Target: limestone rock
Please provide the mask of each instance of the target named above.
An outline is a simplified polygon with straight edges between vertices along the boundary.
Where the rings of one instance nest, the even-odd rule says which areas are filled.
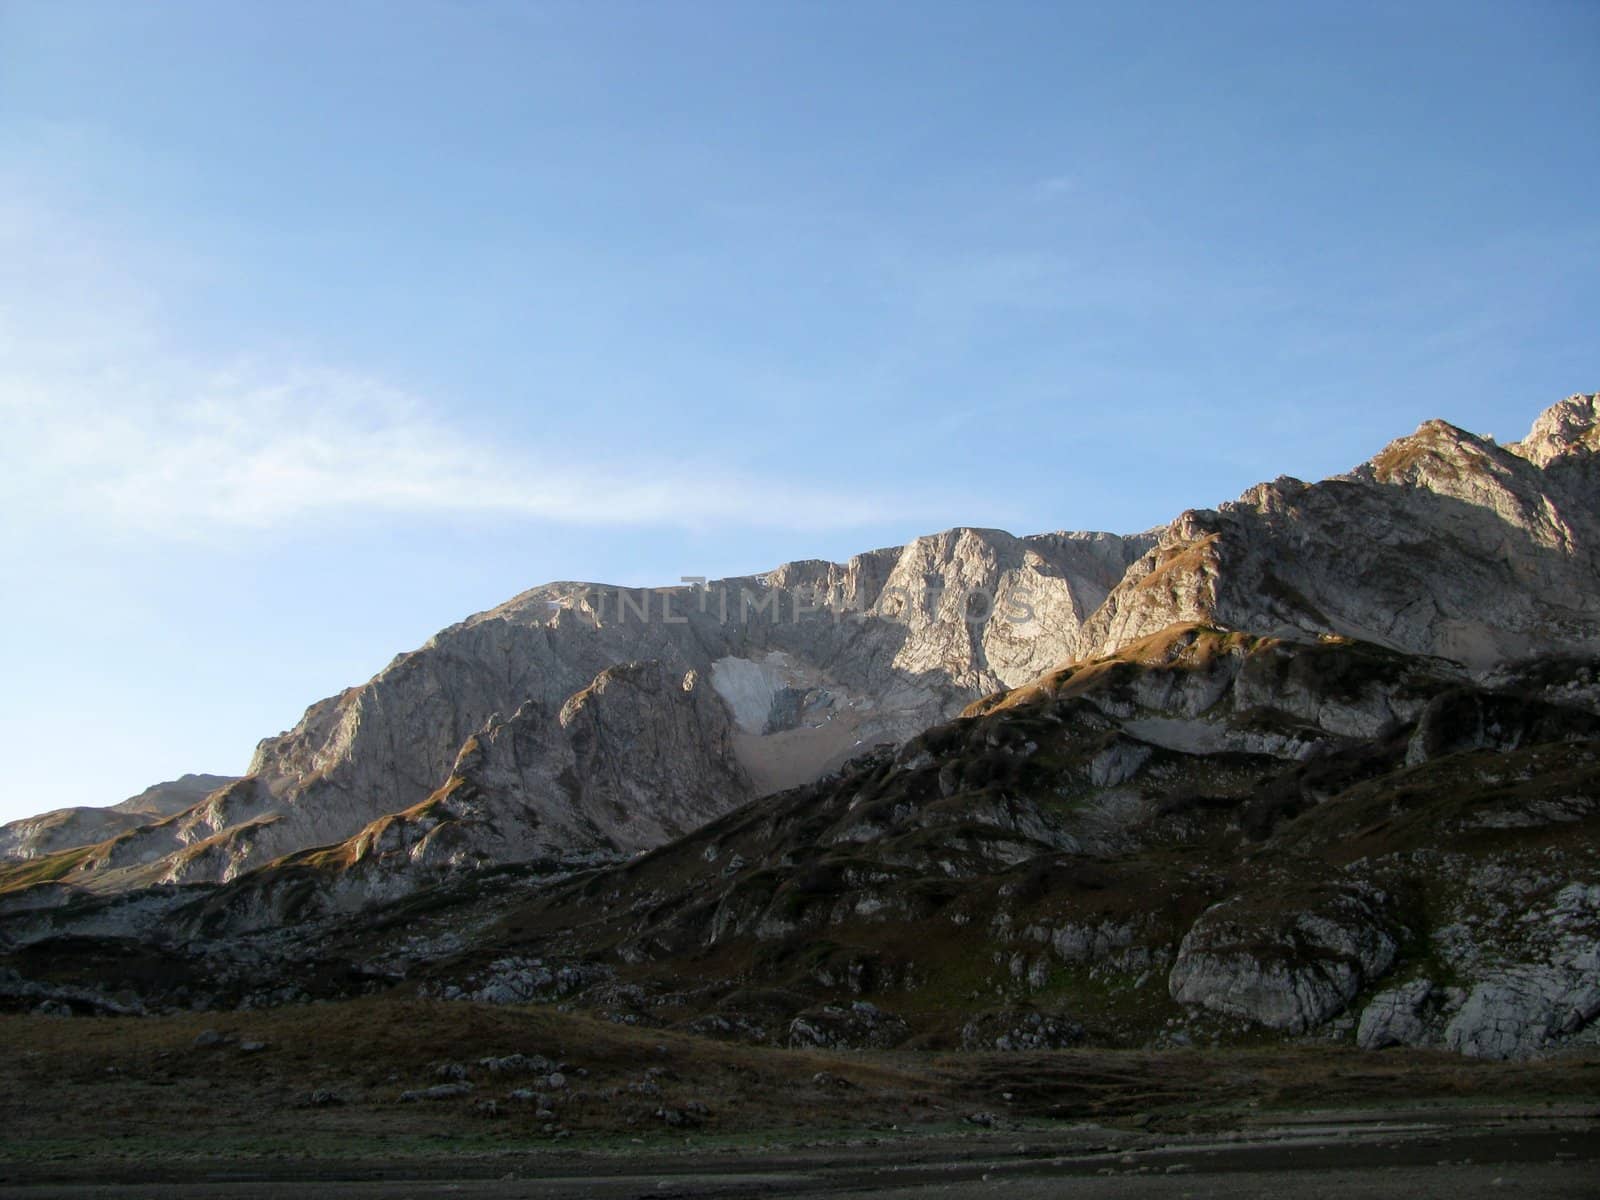
[[[1590,1027],[1600,1015],[1600,885],[1575,882],[1559,890],[1548,904],[1537,906],[1522,915],[1520,924],[1526,927],[1513,946],[1497,946],[1499,961],[1469,965],[1474,977],[1470,991],[1443,1029],[1442,1042],[1448,1048],[1471,1056],[1498,1059],[1524,1059],[1550,1052]]]
[[[1356,1036],[1358,1046],[1363,1049],[1372,1050],[1393,1046],[1419,1046],[1427,1044],[1429,1030],[1426,1009],[1436,990],[1430,980],[1422,979],[1385,990],[1373,996],[1362,1012]]]
[[[1169,976],[1169,991],[1176,1001],[1291,1033],[1300,1033],[1343,1011],[1365,985],[1381,977],[1394,962],[1398,946],[1385,895],[1357,882],[1311,888],[1262,888],[1230,898],[1205,912],[1183,939]]]

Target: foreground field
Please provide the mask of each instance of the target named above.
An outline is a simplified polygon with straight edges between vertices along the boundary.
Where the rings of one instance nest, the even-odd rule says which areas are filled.
[[[608,1024],[553,1009],[376,999],[257,1012],[136,1019],[0,1018],[0,1185],[66,1197],[119,1180],[138,1194],[283,1195],[314,1181],[361,1195],[403,1195],[402,1180],[449,1182],[471,1195],[824,1194],[861,1188],[958,1189],[1006,1179],[1020,1196],[1064,1173],[1096,1188],[1172,1175],[1312,1171],[1403,1172],[1472,1160],[1448,1194],[1470,1195],[1486,1162],[1520,1163],[1522,1187],[1549,1195],[1590,1174],[1571,1165],[1594,1154],[1600,1058],[1495,1065],[1426,1053],[1363,1054],[1345,1049],[994,1054],[832,1054],[766,1050]]]

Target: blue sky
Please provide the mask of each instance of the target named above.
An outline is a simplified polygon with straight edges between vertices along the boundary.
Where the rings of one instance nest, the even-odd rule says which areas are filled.
[[[0,761],[0,818],[72,803],[108,803],[184,770],[242,771],[255,741],[456,619],[551,578],[642,584],[757,570],[796,557],[838,557],[956,524],[1136,531],[1284,472],[1314,478],[1344,470],[1430,416],[1511,439],[1546,405],[1597,382],[1594,294],[1600,260],[1599,5],[1572,2],[1366,4],[656,3],[0,3]]]

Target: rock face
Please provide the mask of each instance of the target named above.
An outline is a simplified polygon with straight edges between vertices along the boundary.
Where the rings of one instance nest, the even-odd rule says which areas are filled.
[[[1466,985],[1443,986],[1424,976],[1372,996],[1362,1013],[1356,1040],[1365,1049],[1381,1049],[1390,1046],[1442,1047],[1471,1056],[1498,1059],[1527,1059],[1574,1040],[1596,1041],[1595,1017],[1600,1016],[1600,884],[1577,881],[1556,888],[1544,903],[1527,904],[1526,895],[1551,889],[1547,877],[1499,869],[1475,871],[1477,919],[1447,925],[1435,935],[1434,957]]]
[[[1373,1050],[1394,1046],[1416,1046],[1426,1044],[1429,1030],[1428,1008],[1438,993],[1431,981],[1422,979],[1382,991],[1373,996],[1362,1013],[1357,1031],[1357,1043],[1362,1049]]]
[[[423,804],[373,823],[342,847],[352,863],[366,857],[402,855],[417,864],[465,866],[522,861],[584,848],[633,853],[681,836],[746,799],[748,785],[731,752],[731,729],[723,707],[693,671],[680,678],[653,662],[610,667],[554,712],[529,701],[508,718],[493,717],[462,748],[446,782]]]

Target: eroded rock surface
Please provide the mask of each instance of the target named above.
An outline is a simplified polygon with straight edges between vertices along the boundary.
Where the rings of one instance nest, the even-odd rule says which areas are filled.
[[[1378,980],[1394,964],[1398,946],[1386,895],[1362,884],[1333,884],[1314,889],[1287,886],[1242,893],[1208,910],[1183,939],[1168,979],[1173,999],[1278,1030],[1300,1033],[1342,1012],[1364,987]]]

